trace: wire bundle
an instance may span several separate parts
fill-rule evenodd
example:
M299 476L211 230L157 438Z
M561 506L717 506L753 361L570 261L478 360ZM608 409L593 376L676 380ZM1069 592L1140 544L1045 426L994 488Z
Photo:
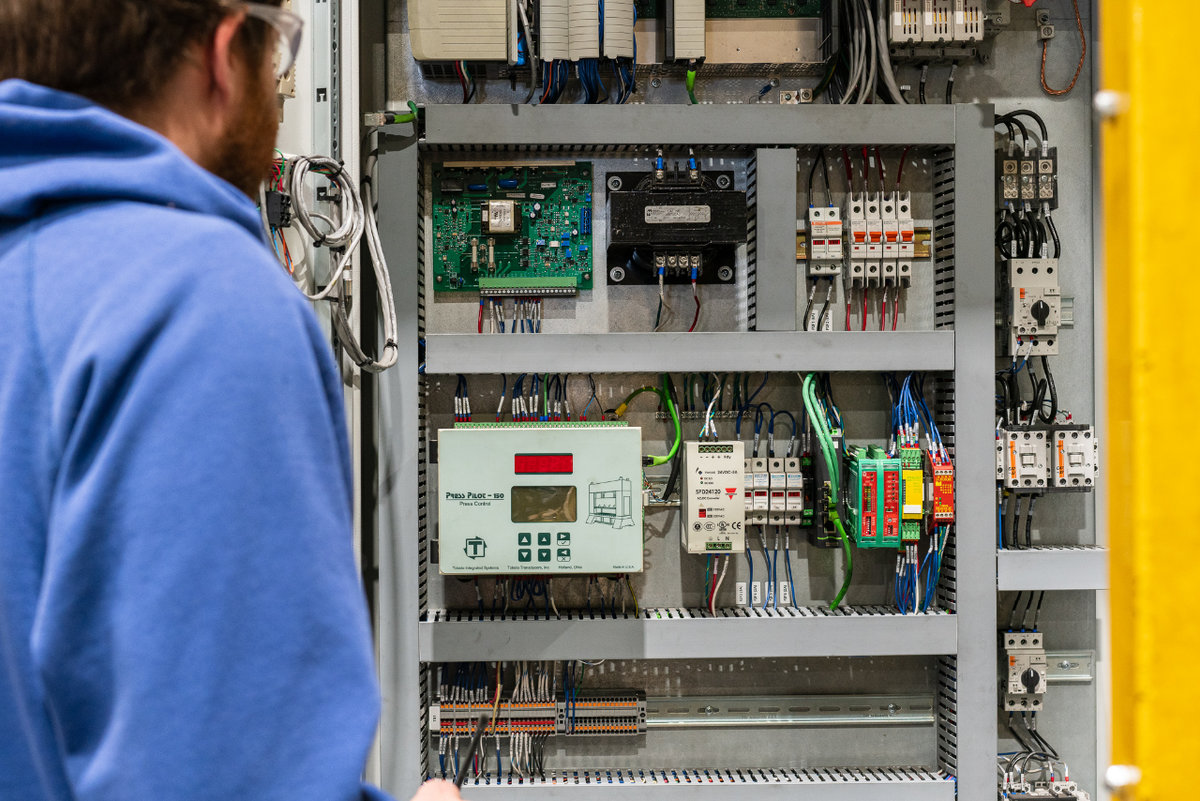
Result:
M842 585L829 607L835 611L847 592L853 576L853 553L838 511L841 498L840 487L841 466L838 449L833 440L830 425L830 415L836 416L837 430L841 430L841 420L834 404L823 405L818 396L818 376L814 372L803 376L802 391L806 410L816 432L822 457L825 461L829 480L827 504L829 518L836 530L843 549L845 564ZM821 382L829 380L827 376Z

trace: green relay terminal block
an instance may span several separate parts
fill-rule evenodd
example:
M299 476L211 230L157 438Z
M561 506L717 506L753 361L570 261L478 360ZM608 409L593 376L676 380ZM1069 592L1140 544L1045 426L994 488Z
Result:
M896 548L900 546L900 486L901 460L887 457L885 451L876 445L864 448L854 447L849 450L847 463L849 478L850 500L846 524L859 548Z

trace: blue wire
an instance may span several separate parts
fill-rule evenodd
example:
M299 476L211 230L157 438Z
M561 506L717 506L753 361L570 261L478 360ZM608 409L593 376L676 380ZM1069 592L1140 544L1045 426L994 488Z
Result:
M784 550L786 568L790 592L789 596L792 607L799 607L796 600L793 574L790 559L790 550L786 547Z
M747 601L748 599L748 605L752 606L753 603L749 593L752 593L754 582L754 569L752 552L748 540L745 547L746 556L748 561L749 570L748 591Z
M778 600L777 596L774 592L775 585L778 581L778 562L779 548L775 547L773 550L772 563L772 577L773 575L772 584L772 609L778 609Z
M1004 550L1003 535L1002 508L1003 503L1002 499L998 501L997 510L997 535L998 549Z

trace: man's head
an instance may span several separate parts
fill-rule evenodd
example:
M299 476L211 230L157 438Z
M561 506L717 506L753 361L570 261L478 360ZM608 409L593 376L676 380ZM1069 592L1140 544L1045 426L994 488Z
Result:
M277 125L275 99L278 29L263 20L281 0L252 5L234 0L0 0L0 80L15 78L84 96L165 135L199 164L252 196L269 168Z

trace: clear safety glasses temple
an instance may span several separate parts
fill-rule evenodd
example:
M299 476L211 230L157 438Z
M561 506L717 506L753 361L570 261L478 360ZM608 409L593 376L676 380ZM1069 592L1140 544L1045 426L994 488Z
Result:
M281 78L289 72L294 64L302 41L303 19L291 11L263 3L247 2L229 3L228 7L245 9L248 16L261 20L271 27L277 35L275 66L276 77Z

